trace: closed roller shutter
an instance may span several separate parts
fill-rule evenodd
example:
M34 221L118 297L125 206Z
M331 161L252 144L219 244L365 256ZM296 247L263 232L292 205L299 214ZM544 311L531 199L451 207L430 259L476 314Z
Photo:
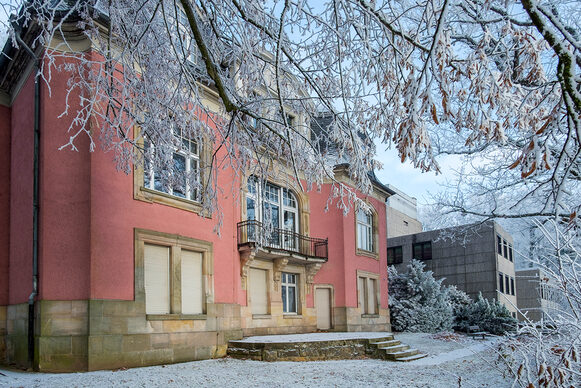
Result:
M250 268L250 298L251 308L252 314L268 314L267 297L267 271L265 270Z
M155 245L145 244L144 251L145 290L146 314L170 314L170 293L169 248Z
M182 314L203 314L203 288L202 265L202 254L198 252L194 252L183 250L182 249L181 264L182 303Z

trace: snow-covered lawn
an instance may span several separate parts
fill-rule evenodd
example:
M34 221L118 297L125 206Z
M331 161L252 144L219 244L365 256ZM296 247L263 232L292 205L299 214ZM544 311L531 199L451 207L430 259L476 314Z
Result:
M228 386L245 387L373 387L505 387L510 386L510 381L504 378L499 368L495 366L496 354L491 348L497 340L474 340L462 336L450 338L444 335L396 333L396 339L415 347L428 354L427 358L408 363L398 363L371 359L309 362L265 362L238 360L229 358L125 370L62 374L32 373L0 369L0 387L149 387L224 387Z

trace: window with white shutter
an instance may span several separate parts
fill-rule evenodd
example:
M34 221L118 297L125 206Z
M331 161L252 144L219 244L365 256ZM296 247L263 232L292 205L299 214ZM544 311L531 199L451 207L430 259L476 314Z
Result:
M136 300L144 294L146 319L192 319L191 315L204 315L209 303L213 303L213 249L211 243L186 237L144 230L136 228L136 261L135 284Z
M169 247L158 246L149 244L145 244L144 255L145 279L145 292L146 314L170 314L170 251Z
M181 250L181 300L182 314L203 314L203 289L202 260L202 254L198 252L193 252L185 250Z

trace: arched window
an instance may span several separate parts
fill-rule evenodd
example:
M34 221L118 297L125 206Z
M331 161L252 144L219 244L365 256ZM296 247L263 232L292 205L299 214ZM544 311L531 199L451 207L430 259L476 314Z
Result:
M292 250L296 248L298 244L298 240L296 235L299 231L299 221L298 202L296 197L290 190L280 187L269 182L261 182L254 177L250 177L248 181L248 190L246 200L246 215L248 220L256 220L262 223L265 229L270 231L268 238L270 243L286 249Z

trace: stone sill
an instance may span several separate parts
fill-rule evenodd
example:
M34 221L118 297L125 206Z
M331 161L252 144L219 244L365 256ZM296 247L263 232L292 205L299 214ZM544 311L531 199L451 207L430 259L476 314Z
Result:
M361 317L364 318L378 318L381 316L378 314L362 314Z
M273 317L269 314L253 314L252 317L254 319L270 319Z
M369 257L374 259L379 260L379 256L378 253L370 251L368 251L357 248L356 251L356 255L361 256Z
M285 319L303 319L303 317L302 315L292 314L284 314L283 317Z
M150 203L156 203L189 211L197 214L206 218L211 218L211 216L207 214L202 214L202 206L200 202L176 196L163 192L151 189L141 186L134 197L139 200Z
M147 320L203 320L207 319L207 314L147 314L146 317Z

